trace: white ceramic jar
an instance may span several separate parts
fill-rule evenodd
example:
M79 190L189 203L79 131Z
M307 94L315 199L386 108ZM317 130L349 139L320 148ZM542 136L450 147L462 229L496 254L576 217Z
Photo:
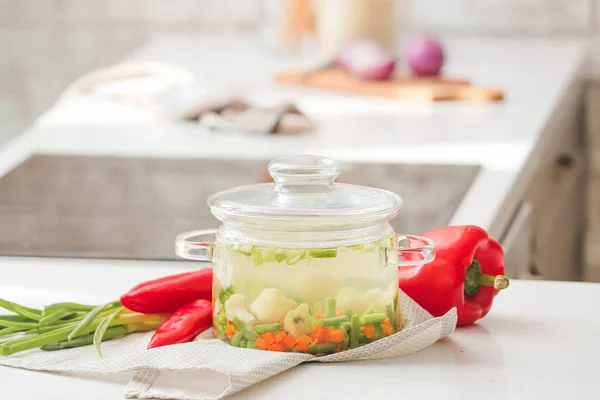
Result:
M315 12L315 34L321 58L325 61L331 61L336 57L341 47L350 40L363 39L375 39L385 48L390 51L394 51L396 46L397 27L396 22L396 9L395 0L312 0Z

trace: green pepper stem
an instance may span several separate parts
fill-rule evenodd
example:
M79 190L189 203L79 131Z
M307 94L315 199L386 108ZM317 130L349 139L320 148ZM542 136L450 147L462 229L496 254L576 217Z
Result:
M506 289L509 285L509 280L506 276L502 275L497 275L495 276L487 274L481 274L480 280L480 284L484 286L492 286L497 290L501 290Z
M499 275L495 276L482 273L480 264L478 260L475 258L466 272L464 286L464 291L466 295L475 295L480 290L481 286L490 286L497 290L501 290L506 289L509 285L509 279L503 275Z

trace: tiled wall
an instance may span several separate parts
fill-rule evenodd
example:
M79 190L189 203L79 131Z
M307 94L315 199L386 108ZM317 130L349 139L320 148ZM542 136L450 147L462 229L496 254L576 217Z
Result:
M262 19L263 8L260 0L0 0L0 144L8 137L22 130L40 113L48 108L68 83L89 69L115 62L154 35L163 32L200 32L210 30L254 30Z
M93 67L112 63L155 34L163 32L200 32L210 30L234 30L253 31L274 15L280 0L0 0L0 139L20 130L30 122L32 118L47 108L66 85L77 76ZM598 43L598 65L600 65L600 0L397 0L399 21L404 31L425 31L451 35L509 35L520 34L543 35L575 35L588 37Z
M477 33L482 34L523 34L546 35L586 34L592 32L595 19L596 4L594 0L413 0L411 6L411 24L417 28L438 31L450 34L454 33L465 34Z

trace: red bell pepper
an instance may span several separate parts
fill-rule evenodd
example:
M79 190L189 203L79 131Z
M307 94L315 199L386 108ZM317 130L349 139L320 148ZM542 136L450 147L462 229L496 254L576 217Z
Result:
M206 268L195 271L168 276L138 284L126 293L120 298L121 304L129 310L146 314L168 314L193 301L200 299L211 300L213 272L211 268Z
M148 348L154 348L169 345L189 342L212 325L212 305L211 301L200 299L179 308L159 326L150 341Z
M458 313L458 326L471 324L482 318L489 312L494 298L499 291L508 287L509 279L504 275L504 255L501 245L490 237L483 229L475 226L446 226L423 233L422 236L433 240L436 247L436 258L431 263L418 267L398 267L399 288L434 316L441 316L456 306Z

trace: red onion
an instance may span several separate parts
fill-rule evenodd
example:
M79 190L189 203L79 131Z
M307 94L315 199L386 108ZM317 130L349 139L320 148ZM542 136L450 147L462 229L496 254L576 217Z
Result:
M383 80L389 78L394 71L396 62L395 58L381 47L378 42L370 40L359 40L347 44L342 49L337 60L337 64L344 70L364 80Z
M406 56L409 66L415 74L426 76L439 74L444 64L444 53L440 44L433 39L426 37L420 37L413 40L409 45Z
M353 61L358 58L371 56L372 55L382 53L382 48L377 41L363 39L350 42L343 46L340 51L337 60L339 66L344 69L350 71Z

